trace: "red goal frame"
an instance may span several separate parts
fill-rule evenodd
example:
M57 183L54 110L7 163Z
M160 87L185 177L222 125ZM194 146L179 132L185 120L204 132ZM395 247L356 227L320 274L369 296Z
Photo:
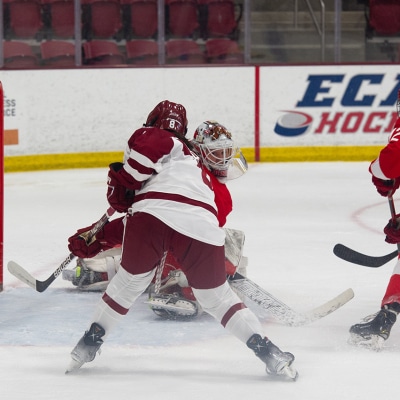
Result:
M4 251L4 100L3 87L0 81L0 135L1 139L0 162L0 216L0 292L3 291L3 281Z

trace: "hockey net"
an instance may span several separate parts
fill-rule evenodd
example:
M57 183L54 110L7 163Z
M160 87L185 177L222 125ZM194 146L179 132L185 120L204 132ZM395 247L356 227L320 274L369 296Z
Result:
M1 139L0 162L0 169L1 167L0 176L0 292L3 291L3 281L4 249L4 99L2 83L0 81L0 135Z

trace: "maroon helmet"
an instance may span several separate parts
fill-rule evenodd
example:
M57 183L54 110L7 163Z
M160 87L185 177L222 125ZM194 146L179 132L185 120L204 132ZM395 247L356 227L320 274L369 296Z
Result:
M149 114L146 121L145 126L156 127L162 129L174 131L180 135L185 136L187 132L187 126L188 122L186 116L186 111L185 107L180 104L175 103L165 100L158 104Z

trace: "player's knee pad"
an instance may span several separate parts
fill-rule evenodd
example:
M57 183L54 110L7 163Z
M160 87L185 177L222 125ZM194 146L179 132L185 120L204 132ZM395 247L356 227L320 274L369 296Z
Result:
M217 320L221 321L224 316L229 309L236 304L241 303L240 299L232 290L227 282L223 282L225 283L220 286L212 289L197 289L193 288L193 292L197 300L201 306L204 311L214 316Z
M133 303L147 288L151 282L155 272L155 270L148 272L134 275L128 272L121 266L116 274L109 284L106 291L107 295L123 307L129 309Z

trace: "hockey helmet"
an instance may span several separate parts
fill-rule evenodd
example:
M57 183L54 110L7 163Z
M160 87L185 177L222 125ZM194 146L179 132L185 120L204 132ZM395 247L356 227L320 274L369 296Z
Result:
M219 177L227 177L227 172L233 158L237 154L238 150L232 138L231 132L227 128L216 121L206 121L199 125L194 134L192 142L198 154L207 168L215 175Z
M183 105L168 101L169 100L164 100L158 104L149 114L146 121L145 126L154 127L158 127L158 128L172 131L182 136L185 136L187 132L187 126L188 122L186 116L186 110Z

